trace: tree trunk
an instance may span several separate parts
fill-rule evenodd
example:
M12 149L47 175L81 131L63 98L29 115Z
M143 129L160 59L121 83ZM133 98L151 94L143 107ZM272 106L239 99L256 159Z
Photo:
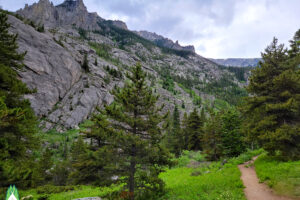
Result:
M133 144L132 149L132 155L130 163L130 167L129 184L129 191L130 199L133 200L134 200L134 196L135 182L134 178L136 169L135 166L136 166L135 157L135 148Z

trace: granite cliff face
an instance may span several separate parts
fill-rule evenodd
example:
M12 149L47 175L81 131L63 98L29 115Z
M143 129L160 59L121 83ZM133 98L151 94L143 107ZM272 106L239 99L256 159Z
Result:
M153 42L159 46L170 48L170 49L181 50L189 51L195 53L195 49L194 46L191 45L187 46L183 46L179 45L178 41L175 42L175 43L171 40L155 33L153 33L146 31L137 31L136 33L142 37Z
M37 24L44 24L48 28L55 28L61 26L74 26L78 28L81 28L89 30L99 30L98 22L104 20L98 16L97 13L88 13L87 9L82 0L65 0L62 4L55 6L48 0L40 0L39 2L32 5L31 6L25 5L25 8L17 11L18 14L24 17L33 21Z
M105 104L109 104L114 100L110 92L115 86L122 86L125 80L124 75L130 67L140 62L149 76L148 82L156 93L160 95L158 104L165 104L164 112L173 111L175 105L179 105L181 109L181 116L185 112L189 112L200 105L195 104L194 97L182 84L193 82L198 83L197 87L190 84L191 89L205 101L210 102L215 99L214 95L204 92L200 89L211 82L219 80L225 76L231 76L231 80L239 84L232 74L226 70L220 68L214 63L194 53L182 55L168 52L151 42L128 30L125 24L121 22L104 20L96 14L89 13L81 0L73 1L67 0L62 4L55 6L47 0L42 0L16 12L26 18L22 20L10 15L11 32L18 34L19 52L27 51L24 62L26 68L19 73L22 80L31 88L36 88L38 92L25 96L30 100L35 113L41 120L41 126L45 131L54 128L58 130L76 128L80 123L89 118L97 106L101 107ZM39 32L27 23L26 19L33 20L36 24L41 23L45 24L45 32ZM81 66L86 53L88 60L90 72L86 73ZM171 76L175 82L172 90L164 87L164 83ZM85 29L81 35L79 28ZM180 106L184 104L184 109Z

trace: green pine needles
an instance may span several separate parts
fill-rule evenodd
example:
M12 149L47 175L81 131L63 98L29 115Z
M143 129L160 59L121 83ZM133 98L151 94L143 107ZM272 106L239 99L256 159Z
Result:
M16 41L17 35L10 34L8 30L10 26L7 22L7 15L0 11L0 187L6 187L17 182L24 187L31 185L31 176L33 172L32 163L30 164L33 158L32 151L38 147L38 139L34 137L36 130L37 121L33 111L30 106L30 102L22 97L25 95L32 92L18 77L16 70L22 68L23 64L22 63L25 53L21 54L17 53L18 46Z
M300 32L298 31L292 41L290 50L287 50L282 44L278 44L278 40L274 38L273 42L267 47L262 55L263 60L258 68L254 69L250 78L250 83L247 89L251 96L248 97L244 106L244 112L247 117L247 121L245 131L251 142L256 142L271 154L280 153L283 158L288 159L300 159L300 67L300 51L299 38Z
M115 100L111 105L107 106L102 110L100 115L94 117L95 124L91 132L87 132L87 137L91 138L92 148L96 158L101 158L105 161L105 156L109 156L108 161L109 165L102 165L106 162L98 162L99 169L106 170L108 175L111 171L118 182L123 182L125 186L124 190L120 195L125 198L132 199L154 199L163 194L164 188L164 183L158 176L170 162L170 157L168 152L161 144L163 137L163 122L166 117L159 114L163 107L156 107L158 96L153 95L151 88L146 83L146 73L143 72L141 64L138 64L131 69L131 73L127 73L128 80L123 88L116 88L113 92Z

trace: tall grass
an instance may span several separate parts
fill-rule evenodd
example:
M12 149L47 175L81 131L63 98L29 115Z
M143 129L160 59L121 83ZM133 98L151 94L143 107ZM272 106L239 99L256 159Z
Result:
M268 156L266 153L261 156L255 161L255 169L258 177L261 182L265 182L269 187L273 188L276 193L283 195L300 198L300 161L293 161L285 162L276 157Z
M160 176L166 184L167 194L161 199L176 200L193 200L197 199L210 200L241 200L245 199L243 191L244 186L240 178L240 172L237 165L250 160L254 156L259 154L264 150L258 150L254 151L249 151L236 158L229 159L224 165L220 162L212 162L209 164L206 162L199 162L199 166L196 168L190 168L183 166L191 161L195 161L195 158L188 152L184 152L182 156L178 160L178 166L163 173ZM199 161L203 161L200 155L195 157L200 157Z

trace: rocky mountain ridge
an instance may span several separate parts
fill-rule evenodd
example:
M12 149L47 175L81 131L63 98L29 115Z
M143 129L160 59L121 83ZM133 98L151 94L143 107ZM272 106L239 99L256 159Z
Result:
M176 41L175 43L171 40L155 33L153 33L146 31L138 31L134 32L136 33L142 37L153 42L159 46L165 47L177 50L182 50L189 51L195 53L195 49L193 45L183 46L182 46Z
M148 83L156 94L160 95L159 104L165 104L164 112L172 112L176 104L180 109L181 117L185 112L189 112L195 108L199 108L205 106L201 102L208 104L216 99L216 95L205 88L214 87L215 83L228 77L232 84L240 85L234 75L228 71L220 68L213 62L196 54L186 54L186 51L170 51L166 48L162 48L130 31L98 16L91 19L92 14L87 12L82 0L72 1L66 0L63 4L55 6L47 0L40 1L17 12L26 19L18 18L12 15L8 16L11 27L11 32L18 34L19 52L27 52L24 62L26 68L18 73L22 79L31 89L36 88L38 92L25 96L30 100L35 113L41 120L41 127L45 130L53 129L62 130L76 127L82 122L90 117L96 108L112 102L113 98L110 92L114 87L122 86L125 80L124 74L139 61L148 75ZM45 23L45 31L40 32L26 20L32 19L36 24ZM89 72L84 71L82 65L85 55L87 56ZM83 20L74 25L71 16L81 13L78 17ZM54 17L57 10L58 20ZM61 16L66 15L65 22ZM59 10L67 12L62 14ZM223 85L229 89L232 87Z
M229 58L225 59L209 59L216 63L224 66L228 66L245 67L254 67L258 65L259 61L261 61L261 59L259 58Z

